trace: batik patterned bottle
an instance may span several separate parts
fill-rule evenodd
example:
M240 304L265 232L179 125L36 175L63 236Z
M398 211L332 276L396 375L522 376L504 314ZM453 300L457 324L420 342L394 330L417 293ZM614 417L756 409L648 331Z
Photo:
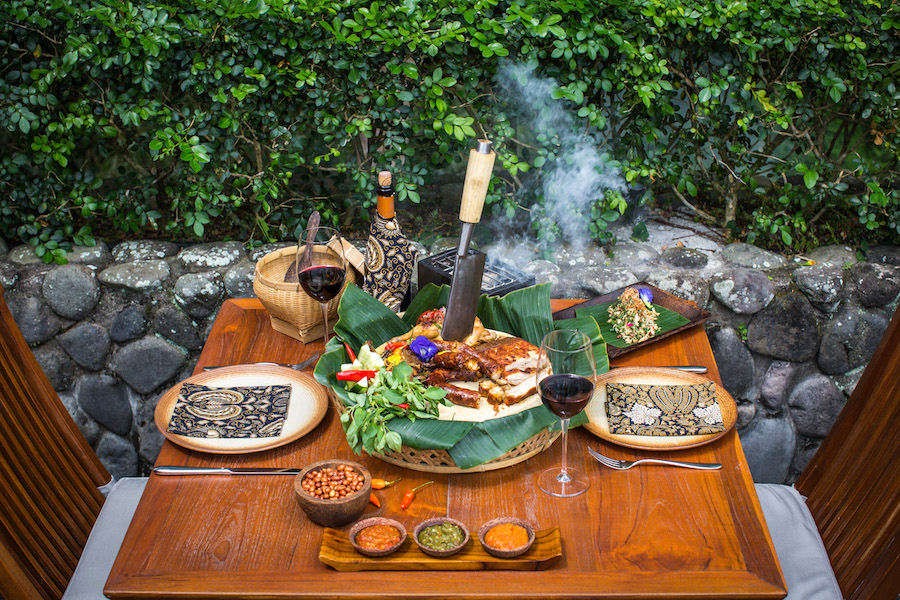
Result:
M399 312L402 301L408 289L416 259L416 250L403 235L395 217L393 177L389 171L381 171L378 176L377 195L377 209L372 222L366 248L366 273L364 283L364 290L394 311Z

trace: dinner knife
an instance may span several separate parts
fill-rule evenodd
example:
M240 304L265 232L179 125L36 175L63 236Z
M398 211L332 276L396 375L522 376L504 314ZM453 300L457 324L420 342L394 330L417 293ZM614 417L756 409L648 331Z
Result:
M153 467L152 472L159 475L296 475L302 470L298 468L254 467L198 467L182 466L165 465Z
M709 369L705 366L699 365L659 365L658 368L666 368L695 373L707 373ZM620 368L624 368L625 366L620 367L611 367L611 369Z

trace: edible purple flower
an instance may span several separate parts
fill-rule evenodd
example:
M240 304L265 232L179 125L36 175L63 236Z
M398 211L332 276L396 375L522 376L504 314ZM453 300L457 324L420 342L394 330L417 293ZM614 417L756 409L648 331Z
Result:
M649 304L653 302L653 294L651 290L646 288L640 288L639 291L640 298L645 302Z
M438 347L425 336L417 336L411 343L409 347L421 360L426 361L430 360L438 351Z

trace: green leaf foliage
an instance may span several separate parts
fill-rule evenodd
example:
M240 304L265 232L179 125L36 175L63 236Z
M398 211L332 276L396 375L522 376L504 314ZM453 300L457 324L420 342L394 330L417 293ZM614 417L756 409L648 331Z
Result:
M45 260L61 260L72 244L145 236L185 241L216 237L255 243L293 239L312 210L319 210L326 222L350 224L372 211L375 171L388 167L396 174L400 199L416 205L435 174L462 169L476 137L493 139L497 156L486 210L531 227L549 245L570 234L551 211L549 172L578 162L568 138L597 151L626 184L643 184L651 198L700 202L729 217L735 237L799 250L825 235L838 241L896 239L900 231L900 114L900 3L875 1L753 0L738 3L656 0L598 2L586 0L373 3L350 0L196 2L191 0L6 0L0 8L0 233L39 248ZM618 183L608 193L598 189L576 216L599 244L614 241L608 227L626 211ZM526 93L503 95L500 80L512 71L517 82L548 83L540 102L517 103ZM851 216L856 232L844 226Z

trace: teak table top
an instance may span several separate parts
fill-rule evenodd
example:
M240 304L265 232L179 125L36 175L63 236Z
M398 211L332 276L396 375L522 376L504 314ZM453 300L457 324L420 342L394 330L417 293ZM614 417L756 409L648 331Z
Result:
M248 455L215 455L186 450L166 441L156 464L204 466L303 466L327 457L361 461L377 477L392 480L401 475L403 482L381 494L386 503L379 510L369 505L365 517L375 514L397 518L409 529L425 518L448 514L466 523L474 535L481 524L497 516L516 516L529 520L538 531L559 526L563 556L543 571L384 571L338 572L318 560L324 530L308 521L295 501L292 476L151 476L104 591L111 598L213 597L218 598L463 598L783 598L785 586L736 431L698 448L652 453L680 460L723 463L722 470L707 472L668 467L637 468L623 472L606 469L588 457L584 447L588 444L613 457L627 458L649 453L613 446L580 427L569 435L569 465L587 470L593 483L587 493L574 498L552 498L535 487L538 472L560 464L560 444L518 465L484 473L443 475L408 470L350 452L334 409L330 406L326 417L309 435L282 447ZM197 366L269 361L295 363L323 349L321 341L305 345L271 329L266 311L257 300L227 300L220 311ZM695 327L614 360L614 366L692 364L708 365L710 378L722 383L703 327ZM406 511L397 509L402 490L435 479L435 484L423 489ZM571 305L574 301L554 301L554 311Z

